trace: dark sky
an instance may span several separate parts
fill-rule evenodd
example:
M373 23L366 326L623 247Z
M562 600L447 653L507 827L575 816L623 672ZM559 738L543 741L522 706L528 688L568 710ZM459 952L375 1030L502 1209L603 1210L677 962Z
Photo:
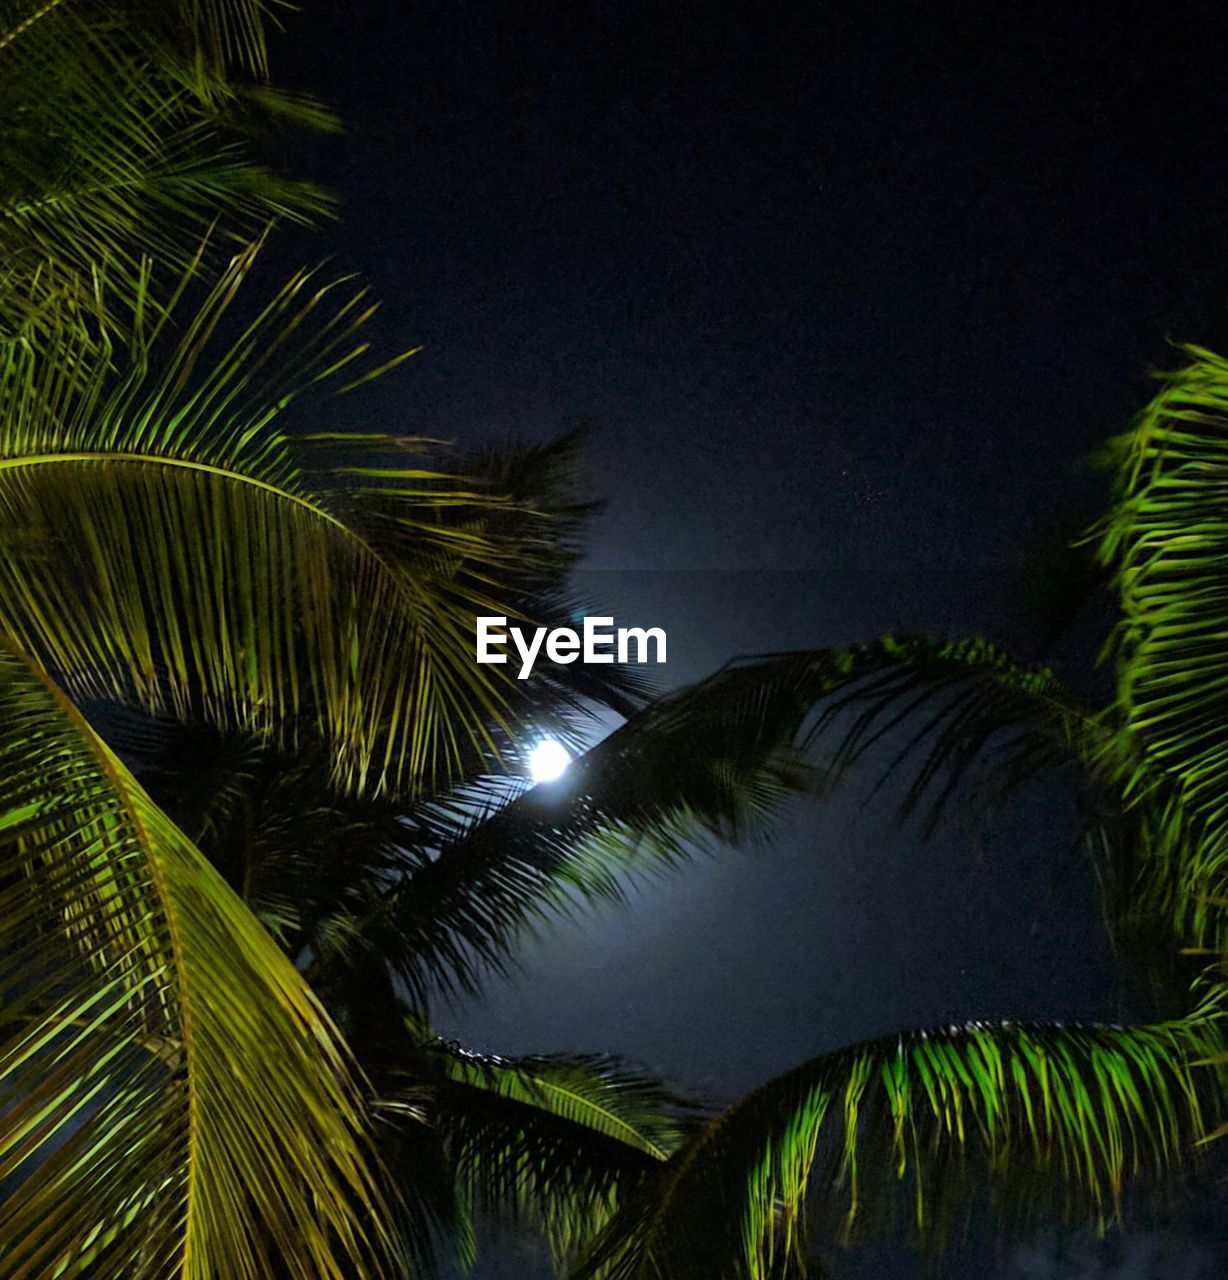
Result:
M276 52L280 80L318 92L338 108L350 131L295 158L343 196L343 221L305 243L366 273L386 303L381 333L425 351L350 409L384 428L473 442L510 436L542 438L591 419L591 487L606 500L584 585L627 619L669 627L672 682L699 675L736 653L863 640L888 627L987 634L1033 653L1039 641L1022 602L1028 552L1057 524L1093 514L1099 483L1080 460L1148 397L1147 370L1173 363L1169 340L1228 343L1228 45L1220 4L672 3L316 1ZM630 912L589 920L525 951L526 975L476 1008L441 1012L440 1024L488 1049L617 1049L719 1097L732 1095L805 1057L891 1028L971 1017L1113 1016L1129 1003L1098 930L1060 787L1023 797L990 833L955 824L927 843L894 831L882 804L851 799L790 814L770 852L730 856L643 892ZM1112 1258L1054 1261L1046 1243L996 1264L972 1246L945 1263L945 1278L1103 1275L1204 1280L1228 1254L1197 1210ZM838 1259L840 1280L920 1275L888 1249ZM527 1280L542 1271L512 1247L481 1274Z

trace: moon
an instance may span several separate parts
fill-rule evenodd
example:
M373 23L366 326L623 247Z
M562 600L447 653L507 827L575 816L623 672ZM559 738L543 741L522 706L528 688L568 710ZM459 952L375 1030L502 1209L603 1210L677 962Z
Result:
M555 739L547 738L538 743L530 752L528 760L529 772L533 782L538 783L553 781L561 776L570 764L571 756L565 747Z

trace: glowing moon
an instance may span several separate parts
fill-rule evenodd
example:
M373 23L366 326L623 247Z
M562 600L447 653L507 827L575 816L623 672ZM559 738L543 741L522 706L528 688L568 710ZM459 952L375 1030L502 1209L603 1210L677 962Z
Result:
M559 778L569 765L571 758L566 748L555 739L544 739L531 750L528 761L530 775L534 783L548 782Z

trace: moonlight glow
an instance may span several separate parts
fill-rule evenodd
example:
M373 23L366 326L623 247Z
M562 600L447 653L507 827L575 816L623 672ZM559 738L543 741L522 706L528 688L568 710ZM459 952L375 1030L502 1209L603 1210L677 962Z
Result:
M551 781L560 777L569 765L571 757L566 748L555 739L544 739L533 748L529 756L529 771L533 782L538 783Z

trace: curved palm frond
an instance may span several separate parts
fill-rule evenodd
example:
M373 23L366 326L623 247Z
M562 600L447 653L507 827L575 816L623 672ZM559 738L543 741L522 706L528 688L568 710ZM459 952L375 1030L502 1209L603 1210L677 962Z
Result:
M43 673L7 648L0 651L0 946L4 959L0 1017L0 1222L6 1275L239 1277L384 1275L392 1254L382 1227L385 1208L346 1051L301 978L200 853L156 808L120 761Z
M721 843L748 843L762 835L789 796L829 783L891 731L908 732L906 750L925 757L909 795L914 804L931 788L946 796L974 763L989 761L990 776L1018 782L1050 763L1086 754L1100 732L1097 721L1049 672L1027 672L985 642L945 643L891 638L849 651L808 651L743 661L649 706L573 762L561 781L510 799L480 787L423 805L408 817L406 840L432 851L387 897L362 930L365 938L385 949L401 978L420 1003L432 982L474 991L488 965L497 968L521 929L570 912L583 903L621 898L626 875L663 869ZM829 751L821 763L808 765L805 758L824 745Z
M254 0L166 3L19 0L0 11L0 142L5 160L0 175L0 335L41 342L66 324L80 324L105 302L108 321L125 331L133 310L149 303L144 259L156 258L163 286L189 263L206 229L220 222L226 232L247 237L276 216L307 222L328 211L331 202L313 184L285 179L258 160L252 141L255 118L286 119L301 127L327 124L327 114L264 85L250 90L229 84L226 68L232 62L263 73L263 3Z
M974 1025L886 1038L815 1059L779 1077L736 1103L693 1137L634 1194L573 1273L577 1280L686 1280L760 1280L805 1272L807 1192L815 1215L842 1205L847 1229L871 1202L906 1196L919 1226L926 1227L951 1182L972 1198L986 1179L1011 1187L1015 1172L1041 1170L1072 1206L1111 1219L1130 1180L1179 1165L1206 1130L1193 1067L1223 1043L1214 1014L1143 1028Z
M962 806L991 806L1037 777L1074 766L1082 796L1071 823L1071 845L1079 838L1095 869L1105 923L1117 947L1153 978L1172 965L1180 946L1170 924L1182 891L1163 849L1175 843L1182 810L1153 791L1149 806L1132 805L1122 779L1118 718L1113 707L1101 711L1078 696L1048 668L1023 666L997 645L979 638L953 640L889 636L840 657L843 675L835 681L811 728L807 747L826 746L832 778L840 778L861 764L878 775L874 791L903 776L902 819L920 815L922 834L931 835L957 796ZM1189 975L1173 979L1184 990Z
M501 550L456 515L500 503L499 497L423 465L421 442L371 434L344 437L351 459L307 472L280 419L301 389L350 377L343 391L399 361L358 373L368 346L358 331L373 309L360 289L333 306L331 288L300 272L273 297L228 347L213 340L257 254L254 248L238 256L175 338L165 316L145 317L122 364L93 362L70 334L47 351L10 348L0 358L0 513L3 517L0 624L80 696L131 702L182 718L200 717L293 741L297 727L319 733L334 753L334 775L348 788L413 792L493 754L490 725L499 723L506 681L472 661L473 613L497 610L478 595L498 578ZM371 464L355 465L353 450L363 450Z
M599 506L582 495L582 433L573 430L543 443L510 442L458 456L455 468L487 493L500 495L501 501L439 508L436 519L450 523L455 534L500 551L498 580L491 580L489 566L477 558L457 566L457 578L477 600L497 591L498 611L518 622L547 627L572 626L586 605L573 594L568 578L581 557L584 534ZM531 680L507 682L508 720L502 742L512 750L519 748L528 732L556 734L575 748L579 745L578 726L590 723L594 704L629 716L645 704L651 687L633 666L540 663ZM351 439L317 431L305 437L318 453L340 444L343 454L336 464L346 473L368 481L363 494L369 534L390 556L414 555L419 534L413 519L402 519L403 489L386 485L367 467L355 466Z
M694 1108L651 1077L606 1055L547 1055L512 1059L475 1053L423 1034L410 1024L410 1033L417 1043L404 1068L385 1072L382 1105L395 1111L402 1097L408 1106L420 1105L456 1174L458 1193L468 1219L478 1214L533 1226L544 1234L559 1271L590 1240L651 1169L667 1159L695 1126Z
M949 640L891 635L832 657L829 694L810 733L810 743L830 743L831 767L839 776L880 748L891 753L880 775L880 785L915 761L901 809L905 817L929 804L923 820L926 833L932 832L953 795L971 781L995 796L1010 791L1047 769L1074 760L1091 769L1105 732L1093 707L1079 700L1049 669L1024 666L997 645L980 638Z
M332 986L352 964L366 974L377 956L391 963L418 1010L426 1009L431 988L475 991L489 969L500 970L523 930L572 913L589 902L621 899L627 875L660 870L723 842L753 842L789 796L828 781L873 748L883 729L901 729L900 707L919 723L905 723L915 753L928 753L916 791L952 785L973 762L991 760L990 776L1021 779L1036 769L1085 752L1100 725L1048 672L1028 672L982 641L950 645L916 639L886 640L858 650L805 652L743 662L632 715L627 724L576 759L561 782L524 794L520 781L466 785L410 806L343 803L327 794L322 775L284 761L258 784L256 841L269 852L269 887L301 876L299 917L315 920L308 945L318 962L312 978ZM520 725L551 712L560 695L552 692L543 705L509 707ZM178 746L173 755L212 777L213 765ZM171 810L190 822L181 787L172 786ZM803 758L819 744L830 748L823 766L808 766ZM303 862L316 849L328 863L317 873Z
M1122 728L1113 743L1113 757L1127 794L1154 814L1151 845L1158 873L1176 886L1169 896L1182 923L1192 929L1194 942L1214 944L1222 913L1212 905L1223 898L1228 868L1228 747L1223 732L1228 705L1224 674L1228 659L1228 576L1224 569L1228 535L1224 498L1228 475L1228 361L1206 350L1190 347L1191 364L1169 376L1130 432L1110 446L1117 469L1117 493L1099 536L1099 556L1112 568L1124 615L1116 639Z
M475 784L416 807L406 818L405 844L424 853L361 926L362 937L388 959L418 1008L425 1008L431 987L474 992L489 969L502 970L509 950L525 931L597 901L621 901L627 875L661 870L723 843L760 837L784 800L808 786L813 777L795 747L813 700L815 674L807 657L792 656L720 675L641 710L598 744L574 759L561 781L523 792L523 783Z

